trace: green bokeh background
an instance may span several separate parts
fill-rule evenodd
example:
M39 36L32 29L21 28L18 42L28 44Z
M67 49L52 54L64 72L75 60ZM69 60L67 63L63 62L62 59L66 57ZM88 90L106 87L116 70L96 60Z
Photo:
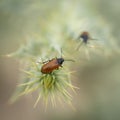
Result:
M18 60L13 58L9 58L1 57L0 60L0 120L44 120L105 120L119 120L120 116L119 111L120 113L120 73L119 75L120 69L120 55L115 53L112 54L109 60L102 59L102 61L98 63L86 64L85 66L77 67L76 68L78 72L75 74L77 78L77 86L81 88L77 93L77 95L72 95L74 96L73 103L77 111L72 110L71 107L67 106L63 108L58 105L57 108L48 107L47 111L45 113L44 105L40 104L34 109L33 105L35 101L33 97L30 95L23 97L18 101L12 105L8 105L8 100L14 91L20 77L19 64ZM22 1L14 0L1 0L0 3L0 55L4 55L15 51L25 42L26 38L30 38L33 33L38 33L41 31L40 22L44 18L49 22L49 16L51 12L57 10L60 3L64 2L65 0L58 1L56 0L20 0ZM120 28L120 22L119 24L120 18L119 13L120 9L119 4L120 6L120 0L66 0L66 6L76 3L78 5L83 6L83 8L89 11L86 15L87 16L91 15L95 16L100 15L107 21L107 25L111 28L111 34L115 39L116 44L120 47L120 40L119 42L120 34L119 35ZM103 25L102 27L103 31L105 29ZM57 14L59 15L59 11Z

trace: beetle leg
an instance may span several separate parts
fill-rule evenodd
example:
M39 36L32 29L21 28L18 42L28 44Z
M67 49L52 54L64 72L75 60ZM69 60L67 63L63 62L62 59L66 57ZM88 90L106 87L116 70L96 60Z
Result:
M43 61L42 57L41 60L42 61L37 61L37 63L45 64L45 63L49 62L49 60L47 61Z
M49 60L42 62L44 64L53 60L52 58L51 60Z

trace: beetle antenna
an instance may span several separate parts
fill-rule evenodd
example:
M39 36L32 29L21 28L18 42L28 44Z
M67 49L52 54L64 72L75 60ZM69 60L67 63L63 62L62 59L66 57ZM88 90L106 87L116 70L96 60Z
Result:
M63 52L61 47L60 51L61 53L60 57L61 56L62 59L62 54Z
M75 60L71 59L65 59L65 61L70 61L75 62Z
M95 38L89 38L92 40L98 40Z

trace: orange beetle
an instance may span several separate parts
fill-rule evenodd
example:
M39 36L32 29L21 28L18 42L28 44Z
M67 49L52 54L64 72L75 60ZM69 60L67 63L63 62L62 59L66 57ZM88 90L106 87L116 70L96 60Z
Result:
M42 73L47 74L52 73L52 72L60 67L62 67L62 65L64 61L64 59L62 58L54 58L50 60L48 60L50 61L46 63L42 66L41 71Z

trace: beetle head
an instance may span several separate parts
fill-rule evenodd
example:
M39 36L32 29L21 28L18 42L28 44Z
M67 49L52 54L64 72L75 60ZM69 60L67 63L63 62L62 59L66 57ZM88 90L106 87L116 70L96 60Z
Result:
M58 65L59 63L61 66L64 61L64 59L62 58L57 58Z
M85 34L81 34L80 36L83 40L84 43L88 43L87 42L89 38L89 35L84 33Z

